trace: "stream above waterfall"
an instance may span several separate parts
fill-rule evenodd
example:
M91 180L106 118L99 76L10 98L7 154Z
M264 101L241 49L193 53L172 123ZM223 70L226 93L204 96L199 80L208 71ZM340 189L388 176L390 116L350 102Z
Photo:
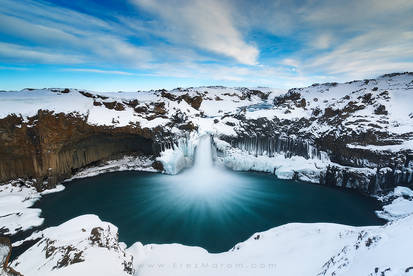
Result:
M179 243L187 245L200 246L211 252L222 252L230 249L237 243L248 239L252 234L287 223L298 222L330 222L357 226L366 225L379 225L385 223L373 213L380 207L378 203L372 198L345 190L295 181L277 179L274 175L246 172L235 172L213 167L210 141L207 137L201 139L193 167L175 176L144 172L121 172L109 173L87 178L74 180L65 184L66 189L61 192L44 196L35 206L42 209L42 216L46 219L41 228L57 225L77 216L85 214L97 214L102 220L110 222L119 227L119 238L129 246L137 241L144 243Z

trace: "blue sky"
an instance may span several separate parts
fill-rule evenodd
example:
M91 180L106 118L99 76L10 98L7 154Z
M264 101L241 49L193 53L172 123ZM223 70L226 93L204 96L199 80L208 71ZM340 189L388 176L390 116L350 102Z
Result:
M316 82L341 81L375 77L384 73L406 71L413 71L413 4L412 0L327 0L323 1L309 0L284 1L278 0L110 0L18 0L0 0L0 90L19 89L26 87L69 87L105 91L169 88L206 85L247 86L266 86L281 88L305 86Z

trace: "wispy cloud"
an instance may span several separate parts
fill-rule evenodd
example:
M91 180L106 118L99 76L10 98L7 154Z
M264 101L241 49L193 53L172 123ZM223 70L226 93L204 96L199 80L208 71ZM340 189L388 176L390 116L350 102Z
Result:
M4 43L0 42L0 57L2 57L6 60L10 59L14 61L31 62L53 64L67 64L80 63L83 61L83 57L74 55L59 53L54 53L46 48L33 47L29 47L8 43Z
M95 69L87 68L65 68L64 71L82 72L97 73L102 74L121 75L125 75L130 76L137 75L136 73L126 72L126 71L108 70Z
M203 49L234 58L239 62L245 64L252 65L256 64L259 51L254 45L245 41L242 34L235 26L231 13L232 7L225 5L224 1L211 0L206 4L204 0L182 1L152 0L133 0L137 5L153 13L158 19L162 25L164 36L175 43L182 44L191 44Z
M66 9L27 0L21 1L15 1L3 0L4 4L0 9L0 24L1 28L0 32L7 36L17 38L22 45L14 44L13 48L14 54L6 49L2 49L3 56L11 57L18 56L24 49L25 53L18 60L28 56L30 62L34 60L46 63L53 63L60 62L64 64L83 63L106 63L126 65L134 67L138 67L150 61L151 57L151 52L144 48L135 45L127 41L127 38L117 34L120 30L107 23L96 18ZM64 58L68 53L72 53L69 59ZM40 50L37 48L49 49L49 51Z
M29 70L29 68L23 67L7 66L0 66L0 70L8 70L21 71L25 71Z
M248 0L129 0L121 3L126 6L126 10L117 10L119 3L99 1L98 7L110 5L106 10L89 10L63 7L50 0L37 1L31 0L0 0L0 62L16 67L40 64L69 68L64 70L88 73L131 76L155 76L160 78L183 78L196 80L223 81L236 85L241 84L268 85L282 87L308 85L312 82L348 80L354 78L372 77L387 72L413 70L413 21L409 20L413 11L413 0L323 0L319 1L305 0L262 0L252 2Z

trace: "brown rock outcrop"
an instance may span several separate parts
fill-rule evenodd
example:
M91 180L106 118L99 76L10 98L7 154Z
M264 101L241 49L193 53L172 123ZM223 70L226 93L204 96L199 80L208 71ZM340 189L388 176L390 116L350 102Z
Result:
M22 178L37 179L36 189L41 190L54 187L57 182L72 175L78 169L122 153L132 153L153 154L153 131L148 129L142 129L137 125L131 125L124 127L94 126L87 124L86 118L75 114L56 114L49 111L39 110L37 115L32 117L25 121L20 117L13 114L0 120L0 182L21 177Z
M16 271L13 268L9 267L9 262L11 254L12 247L9 239L5 237L0 237L0 252L4 253L0 255L0 275L15 276L21 276L23 275Z

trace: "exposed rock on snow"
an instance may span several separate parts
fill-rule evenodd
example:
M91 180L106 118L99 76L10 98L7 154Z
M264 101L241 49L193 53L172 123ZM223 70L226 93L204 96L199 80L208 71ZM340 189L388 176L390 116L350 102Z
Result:
M383 206L383 210L376 212L378 216L384 219L391 221L397 220L408 216L413 214L413 191L406 187L399 187L394 188L394 191L379 199L386 202L389 202L389 204Z
M11 250L12 248L10 242L11 241L6 238L0 237L0 276L21 276L21 274L17 272L12 268L9 267L9 261L11 254Z
M274 106L270 108L251 110L247 108L233 115L230 121L225 117L226 122L233 126L234 135L226 131L218 137L234 147L256 156L269 156L281 153L288 158L295 155L301 156L308 160L319 153L326 152L332 164L319 173L320 183L358 189L367 192L373 193L391 189L398 185L413 184L413 116L410 102L413 102L413 73L403 73L383 76L373 80L356 81L340 84L336 83L316 84L310 87L290 89L286 94L282 94L274 98ZM384 167L392 169L385 171L379 170Z
M56 227L50 227L40 232L41 239L16 259L11 266L17 269L27 276L34 275L44 276L49 275L112 275L116 276L125 275L133 275L134 269L132 265L133 261L133 256L125 251L126 245L118 242L118 228L108 222L102 222L96 215L84 215L68 221Z

